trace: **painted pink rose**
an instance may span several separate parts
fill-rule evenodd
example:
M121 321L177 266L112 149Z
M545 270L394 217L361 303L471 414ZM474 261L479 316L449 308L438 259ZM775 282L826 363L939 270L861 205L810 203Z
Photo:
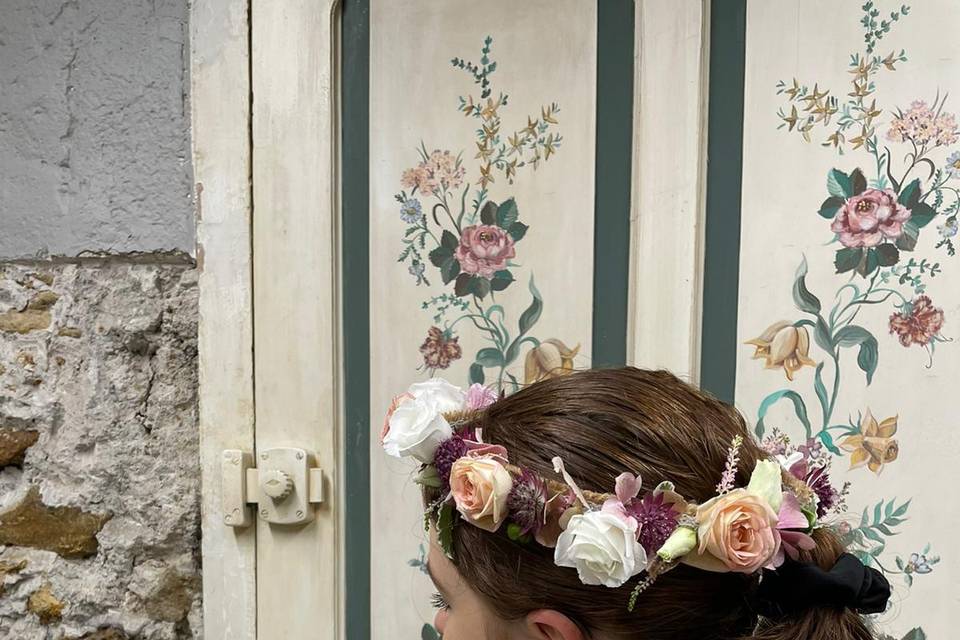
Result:
M505 269L509 260L516 256L514 242L504 229L491 225L477 225L464 228L455 255L463 272L491 279L495 272Z
M884 239L895 240L903 233L903 225L911 218L911 212L897 201L897 194L891 190L867 189L862 193L847 199L834 219L830 229L838 234L842 245L853 248L878 246Z

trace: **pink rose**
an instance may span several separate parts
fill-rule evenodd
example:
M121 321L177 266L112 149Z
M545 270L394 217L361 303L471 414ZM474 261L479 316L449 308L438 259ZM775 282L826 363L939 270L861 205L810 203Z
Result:
M777 529L778 515L764 498L741 488L713 499L697 508L699 551L701 555L706 552L721 562L730 572L752 573L769 564L780 554L781 535Z
M853 248L877 246L885 239L895 240L902 234L904 223L910 219L912 212L898 202L896 193L891 190L868 189L862 193L846 200L831 225L831 230L838 234L842 245Z
M496 455L475 457L463 457L453 463L450 473L450 487L457 509L465 520L482 529L493 532L497 531L507 516L507 500L512 487L512 477Z
M491 225L478 225L464 228L455 255L463 272L491 279L496 271L502 270L507 267L507 261L516 256L513 239L501 228Z
M479 383L474 383L468 389L466 395L466 406L467 410L481 410L493 404L498 398L497 394L494 390Z

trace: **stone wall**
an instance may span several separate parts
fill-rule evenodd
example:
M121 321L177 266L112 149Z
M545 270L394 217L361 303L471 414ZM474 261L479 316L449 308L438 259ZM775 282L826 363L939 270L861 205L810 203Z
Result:
M137 262L112 258L53 263L0 265L0 590L0 638L172 639L201 637L197 404L197 273L190 263Z

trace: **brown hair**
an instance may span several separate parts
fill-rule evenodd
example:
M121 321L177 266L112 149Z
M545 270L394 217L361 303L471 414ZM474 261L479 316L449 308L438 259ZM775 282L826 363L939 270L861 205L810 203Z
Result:
M745 421L736 410L666 372L626 368L606 370L588 370L530 385L475 415L468 426L482 429L484 441L506 446L512 463L553 478L552 457L561 455L568 470L582 488L608 492L619 474L627 470L641 474L646 491L664 480L672 480L680 494L699 503L711 498L723 470L729 444L735 435L745 436L736 485L744 487L756 462L767 455L750 439ZM522 545L470 526L458 526L454 532L454 558L460 575L504 619L515 620L537 609L557 609L579 624L589 638L594 631L616 638L731 640L749 638L772 640L869 640L873 638L862 617L850 609L814 609L778 623L757 618L744 597L756 583L757 577L734 573L711 573L681 565L658 579L638 600L633 613L626 608L635 580L617 589L583 585L574 570L553 565L552 549ZM828 529L815 530L817 548L807 559L829 570L844 549ZM437 498L430 491L424 498L429 502Z

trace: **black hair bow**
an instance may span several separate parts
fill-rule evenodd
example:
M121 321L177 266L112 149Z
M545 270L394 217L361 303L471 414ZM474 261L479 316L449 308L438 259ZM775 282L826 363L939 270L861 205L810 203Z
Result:
M844 553L838 559L834 567L827 571L814 564L800 563L788 559L777 570L763 570L759 583L747 596L748 602L756 613L766 618L777 619L787 617L812 608L850 608L864 614L884 612L891 593L889 583L882 573L870 567L866 567L856 556Z

